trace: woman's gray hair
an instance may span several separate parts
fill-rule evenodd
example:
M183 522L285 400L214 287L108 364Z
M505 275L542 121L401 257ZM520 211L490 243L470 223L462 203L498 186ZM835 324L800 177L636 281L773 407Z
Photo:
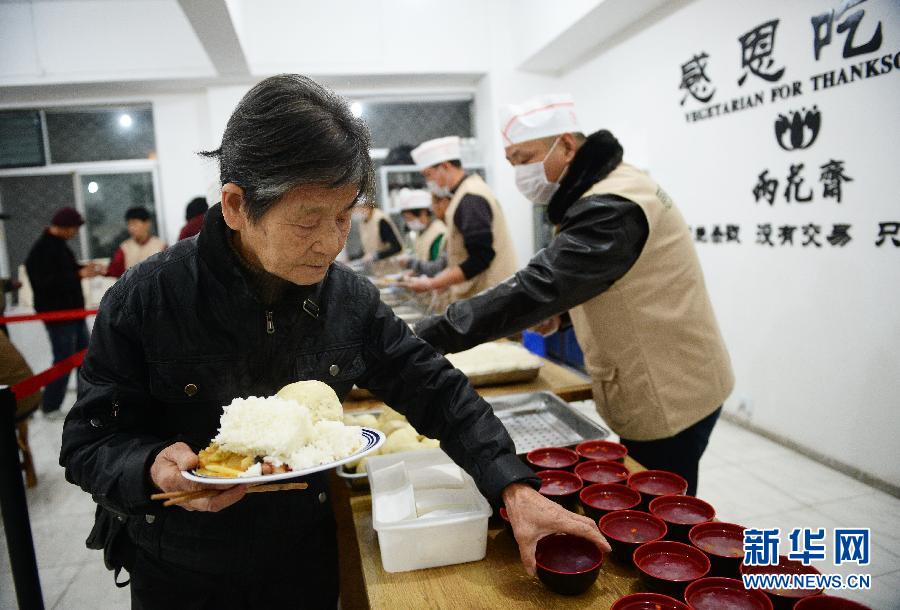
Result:
M294 74L283 74L265 79L253 87L239 102L227 124L220 147L216 150L200 152L202 156L219 159L221 184L233 183L242 188L248 217L254 222L259 220L272 205L288 192L302 185L324 185L330 187L340 187L353 184L358 186L357 201L371 201L374 190L374 168L369 154L370 140L368 128L362 120L353 116L345 99L305 76Z

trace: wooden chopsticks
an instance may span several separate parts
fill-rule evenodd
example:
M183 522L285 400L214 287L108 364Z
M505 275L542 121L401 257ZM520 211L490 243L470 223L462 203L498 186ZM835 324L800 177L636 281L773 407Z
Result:
M205 497L210 497L216 495L222 491L221 489L206 488L206 489L191 491L182 491L162 492L151 495L151 500L164 500L163 506L167 507L180 504ZM299 483L265 484L249 486L246 493L259 493L288 490L302 490L307 489L308 484L304 482Z

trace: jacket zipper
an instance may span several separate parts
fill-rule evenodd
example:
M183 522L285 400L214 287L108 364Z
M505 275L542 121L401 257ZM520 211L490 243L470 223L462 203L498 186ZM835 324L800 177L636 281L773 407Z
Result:
M266 311L266 331L268 335L274 334L275 331L273 311Z

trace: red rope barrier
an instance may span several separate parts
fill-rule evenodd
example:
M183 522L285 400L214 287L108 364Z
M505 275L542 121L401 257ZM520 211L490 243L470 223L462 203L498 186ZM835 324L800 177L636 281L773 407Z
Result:
M30 321L45 321L56 322L83 319L97 313L98 309L73 309L71 310L63 310L31 314L24 314L0 317L0 324L5 324Z
M10 388L15 395L17 401L31 395L58 378L66 374L75 368L81 366L87 350L85 349L55 364L46 370L34 376L24 380L14 385Z

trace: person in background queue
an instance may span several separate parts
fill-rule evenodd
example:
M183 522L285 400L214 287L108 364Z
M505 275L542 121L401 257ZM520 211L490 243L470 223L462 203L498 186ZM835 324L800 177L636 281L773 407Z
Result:
M353 217L359 224L360 239L363 249L363 261L368 262L379 261L400 254L402 250L400 233L393 221L380 209L371 205L361 207L354 211Z
M460 137L451 136L427 141L412 151L413 159L428 182L430 190L438 196L450 198L446 214L447 233L446 237L447 267L433 277L420 276L407 279L405 285L417 292L449 289L449 302L469 297L502 281L514 273L517 265L515 254L502 209L490 188L477 173L467 174L461 164Z
M431 210L432 200L432 194L427 191L415 189L402 189L398 195L398 207L408 229L417 233L414 245L414 260L429 262L437 260L441 252L446 230L446 226L442 220L435 217ZM407 266L412 261L406 261Z
M204 217L209 207L208 203L204 197L198 196L193 199L187 204L185 213L186 219L186 223L179 232L178 240L186 239L198 234L202 227Z
M381 300L373 283L334 260L346 242L354 209L372 196L374 177L367 126L352 114L346 100L304 76L287 74L261 80L242 98L226 126L220 148L205 154L220 161L221 202L209 210L198 238L181 241L119 280L103 298L80 379L78 400L65 422L60 459L68 480L79 485L99 503L93 541L105 541L112 566L128 567L134 608L335 608L338 596L338 549L326 471L302 477L308 489L246 495L244 484L226 489L193 483L180 474L198 465L197 451L216 435L223 407L239 396L271 396L289 382L313 379L329 384L342 400L356 384L405 415L421 434L440 439L442 449L471 475L489 502L506 505L525 566L533 574L536 541L549 533L562 532L586 537L603 550L609 549L595 522L570 512L536 492L540 480L517 456L507 430L461 372L421 340ZM205 489L217 492L168 509L150 500L152 492Z
M78 211L70 207L63 207L55 213L48 228L43 232L28 254L25 265L33 292L34 307L37 312L84 309L85 303L80 279L94 277L102 271L94 265L80 265L66 242L76 237L84 220ZM67 321L44 321L51 344L54 364L59 362L86 348L89 340L86 322L82 319ZM61 417L60 408L66 392L69 376L68 372L46 386L41 407L44 415L51 419Z
M165 249L166 245L164 241L151 233L152 221L150 212L143 206L131 207L126 212L125 217L129 239L123 241L113 255L105 274L109 277L121 277L128 269Z
M677 207L665 191L644 173L622 161L623 149L611 133L602 130L585 137L578 127L571 96L543 96L505 109L501 123L507 159L514 166L517 188L534 204L548 205L549 220L558 228L554 239L511 279L471 299L453 303L444 316L428 318L416 325L415 332L442 352L455 352L540 324L545 334L559 327L561 315L568 312L593 382L593 394L599 414L619 435L633 457L647 467L671 470L687 478L691 495L696 492L698 464L725 399L732 391L734 380L730 360L717 324L688 227Z

